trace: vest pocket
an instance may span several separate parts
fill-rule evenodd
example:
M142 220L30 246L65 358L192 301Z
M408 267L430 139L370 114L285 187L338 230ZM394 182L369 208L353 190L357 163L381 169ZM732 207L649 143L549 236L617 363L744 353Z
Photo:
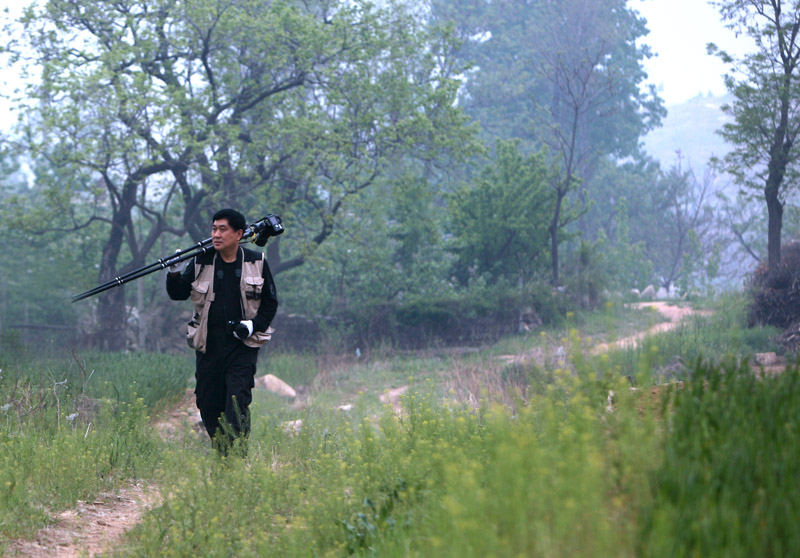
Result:
M267 342L271 340L272 335L275 330L271 327L267 327L269 328L264 332L258 331L253 333L251 336L244 340L244 345L255 348L261 347L263 345Z
M244 277L245 289L245 298L249 300L260 300L262 292L264 280L263 277Z
M192 300L196 305L198 302L202 303L207 295L209 290L210 282L206 280L202 281L196 280L191 285L191 296Z
M205 306L211 282L207 280L195 280L191 286L191 297L194 307L194 311L191 319L187 325L187 342L190 347L196 350L201 350L200 345L204 345L204 340L198 339L200 324L202 318L201 314Z

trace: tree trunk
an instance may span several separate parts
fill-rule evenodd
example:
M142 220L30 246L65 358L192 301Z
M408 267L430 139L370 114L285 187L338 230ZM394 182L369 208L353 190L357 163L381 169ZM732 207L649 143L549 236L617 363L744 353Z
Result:
M768 268L770 273L776 272L781 261L781 238L783 205L778 198L778 186L768 185L765 189L764 193L768 212Z
M99 330L95 333L100 349L108 351L119 351L124 350L126 343L127 318L125 306L124 285L110 289L99 296L98 307L98 322ZM103 249L100 268L100 283L114 279L115 275L118 258L124 239L123 233L126 213L117 212L112 219L112 225L109 237Z
M127 320L125 305L124 286L120 286L109 290L99 295L98 308L98 324L99 328L96 334L96 338L100 349L104 351L123 351L126 346Z
M553 218L550 225L549 230L551 241L552 284L557 287L559 283L559 269L558 236L560 217L560 213L562 205L566 192L558 188Z

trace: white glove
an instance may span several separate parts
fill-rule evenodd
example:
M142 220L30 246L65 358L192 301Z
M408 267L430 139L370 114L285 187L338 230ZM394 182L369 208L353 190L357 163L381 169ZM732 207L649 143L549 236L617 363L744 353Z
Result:
M169 273L181 273L185 269L188 264L188 259L180 262L174 263L168 267ZM179 248L176 253L182 252Z
M251 320L241 320L234 328L233 335L238 339L243 341L249 337L253 332L253 324Z

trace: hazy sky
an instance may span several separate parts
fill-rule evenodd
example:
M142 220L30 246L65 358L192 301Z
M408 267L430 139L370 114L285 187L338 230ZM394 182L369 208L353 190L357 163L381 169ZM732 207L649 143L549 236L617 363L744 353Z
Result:
M717 11L704 0L630 0L629 6L639 11L648 22L649 33L644 40L657 55L646 62L645 66L649 75L648 82L656 84L660 89L660 95L668 106L711 91L715 96L726 93L722 78L726 68L717 58L706 54L706 44L711 42L733 54L741 54L747 51L752 43L745 37L736 37L733 31L725 28Z
M726 68L714 57L708 56L705 51L705 43L712 42L733 53L740 54L746 50L749 44L746 39L735 38L733 32L724 28L715 9L704 0L630 0L629 6L639 11L647 20L650 33L645 40L658 55L646 62L646 67L649 75L648 82L656 84L660 89L660 94L667 106L684 101L700 93L711 92L717 96L726 92L721 77ZM15 117L10 111L6 102L0 99L0 129L6 129L15 121ZM15 73L0 67L0 91L8 91L16 82ZM12 12L18 12L20 2L14 2Z

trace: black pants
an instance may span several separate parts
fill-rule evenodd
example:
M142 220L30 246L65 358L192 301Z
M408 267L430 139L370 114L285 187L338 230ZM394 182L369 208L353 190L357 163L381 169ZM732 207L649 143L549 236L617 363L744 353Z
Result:
M196 352L196 402L204 425L215 447L225 452L236 436L246 438L250 430L249 406L252 401L252 390L254 386L258 349L245 346L225 328L209 328L205 353ZM220 422L223 416L227 427L221 428Z

